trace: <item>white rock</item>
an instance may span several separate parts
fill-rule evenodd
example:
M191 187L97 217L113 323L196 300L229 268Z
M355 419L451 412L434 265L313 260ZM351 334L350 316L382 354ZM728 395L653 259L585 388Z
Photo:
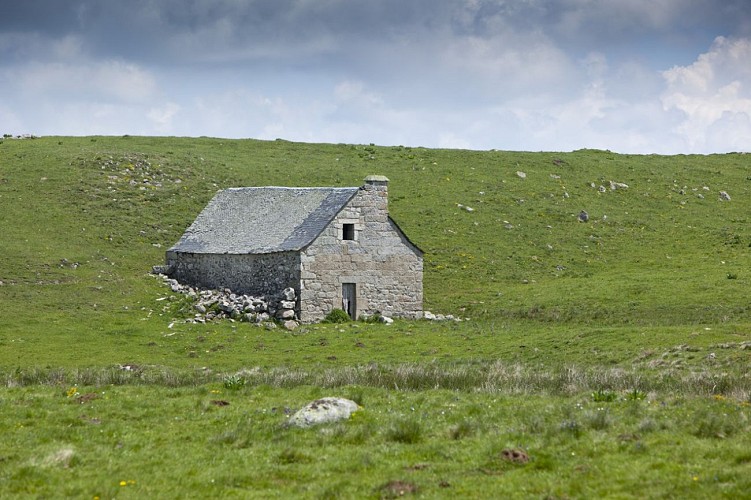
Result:
M295 413L288 421L288 425L305 428L320 424L334 422L349 418L351 414L357 411L360 407L353 401L347 399L335 397L325 397L312 402L308 404Z
M283 309L280 315L280 318L283 319L289 320L294 319L295 315L295 311L293 310L287 309Z

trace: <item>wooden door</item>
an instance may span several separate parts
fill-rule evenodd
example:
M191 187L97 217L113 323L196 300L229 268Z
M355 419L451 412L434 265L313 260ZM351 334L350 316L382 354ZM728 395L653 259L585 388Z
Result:
M342 283L342 308L352 319L356 319L356 283Z

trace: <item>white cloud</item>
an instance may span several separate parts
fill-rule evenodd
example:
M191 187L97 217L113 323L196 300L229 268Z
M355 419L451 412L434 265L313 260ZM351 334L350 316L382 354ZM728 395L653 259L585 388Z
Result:
M169 134L173 132L173 118L180 112L181 108L179 105L173 102L169 102L161 106L151 108L146 115L153 124L155 131L160 134Z
M748 124L751 114L751 39L731 40L718 36L708 52L700 55L695 62L688 66L676 66L662 73L667 87L661 98L665 110L679 110L684 116L675 131L684 136L689 150L702 152L713 151L718 152L744 148L748 150L751 139L751 131Z
M366 90L363 82L359 81L346 80L336 85L334 89L334 95L337 102L344 103L362 103L367 106L379 106L383 104L383 98L374 92Z
M49 97L58 97L66 99L84 99L111 100L132 103L144 102L155 95L157 91L157 84L152 74L136 65L118 61L104 61L100 62L66 62L32 63L15 68L11 71L22 93L40 98Z
M0 132L0 134L12 134L31 133L30 131L24 130L20 117L11 109L7 105L0 104L0 124L3 128Z

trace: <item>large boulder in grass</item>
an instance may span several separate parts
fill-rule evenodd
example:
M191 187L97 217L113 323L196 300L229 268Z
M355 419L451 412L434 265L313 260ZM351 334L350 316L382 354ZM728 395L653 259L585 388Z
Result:
M355 402L347 399L334 397L326 397L314 401L308 404L295 413L288 421L288 425L305 428L320 424L335 422L349 418L349 416L360 408Z

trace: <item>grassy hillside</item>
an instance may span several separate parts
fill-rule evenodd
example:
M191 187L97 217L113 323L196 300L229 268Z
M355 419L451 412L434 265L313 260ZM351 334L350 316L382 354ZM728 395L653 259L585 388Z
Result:
M741 497L748 494L751 334L748 287L751 276L751 230L748 225L751 156L738 154L706 156L634 156L587 150L568 153L487 152L197 138L51 137L0 142L0 371L4 388L0 395L0 498L222 498L393 498L404 495L429 498L528 497L532 498ZM149 273L218 189L234 186L356 186L371 173L388 175L391 214L425 253L425 306L430 310L470 319L462 322L397 321L391 326L364 323L303 325L293 333L227 321L202 325L185 323L192 305ZM306 431L285 428L288 413L311 400L334 394L350 397L364 406L350 421Z
M634 156L587 150L568 153L484 152L397 147L309 144L196 138L86 137L50 137L32 140L4 140L0 146L0 224L3 258L0 262L1 344L14 347L7 364L63 366L115 363L93 340L105 336L142 362L157 363L177 352L200 351L181 344L170 346L167 327L177 314L160 282L148 273L218 189L233 186L274 185L307 186L357 186L371 172L390 177L390 213L425 252L425 308L473 319L460 329L461 335L542 335L554 344L600 334L616 342L627 332L626 349L633 350L632 334L667 335L697 333L719 328L729 335L743 330L751 317L747 293L751 272L751 230L748 225L748 196L751 185L751 159L748 155L684 156ZM469 349L468 358L504 355L504 345L479 343ZM297 357L274 353L270 364L295 364ZM222 324L212 331L228 333L238 325ZM588 223L576 220L582 209L590 214ZM177 323L171 332L189 331L191 327ZM452 339L457 326L441 326ZM629 186L611 191L610 181ZM732 200L720 200L720 191L726 191ZM226 353L212 353L221 364ZM373 352L355 361L372 361ZM632 360L626 355L609 361ZM234 366L248 361L234 358ZM423 328L413 324L396 328Z

